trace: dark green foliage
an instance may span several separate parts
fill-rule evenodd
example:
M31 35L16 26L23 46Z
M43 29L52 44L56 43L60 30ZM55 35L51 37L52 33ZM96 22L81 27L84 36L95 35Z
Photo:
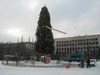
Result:
M52 54L54 51L54 41L53 37L52 30L51 30L45 27L47 26L51 28L52 28L50 22L50 15L46 6L44 6L41 11L40 14L37 28L36 35L36 39L35 46L36 52L43 54Z
M0 60L4 59L3 58L3 54L4 54L3 50L4 48L2 44L0 42Z

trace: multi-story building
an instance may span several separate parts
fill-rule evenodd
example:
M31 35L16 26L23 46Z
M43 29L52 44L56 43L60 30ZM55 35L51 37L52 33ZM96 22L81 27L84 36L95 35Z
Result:
M77 36L73 37L59 38L55 39L55 54L61 54L63 56L64 55L76 53L89 53L93 55L91 56L95 56L95 57L100 54L100 35L86 35L84 36Z

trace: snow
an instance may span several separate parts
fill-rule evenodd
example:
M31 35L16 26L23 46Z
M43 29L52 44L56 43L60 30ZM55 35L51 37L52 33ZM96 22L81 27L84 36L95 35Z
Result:
M69 68L63 67L21 67L17 66L16 68L16 66L2 65L0 62L0 75L100 75L100 61L98 61L96 67L92 67L87 69L85 65L85 68L81 68L76 66L72 67L72 66ZM41 66L39 65L46 66L53 66L54 65L59 66L60 65L61 66L61 64L57 64L53 63L53 65L49 64L45 64L45 65L42 63L37 63L38 65L36 66ZM31 65L31 62L30 64L26 63L28 64L23 64L26 65ZM11 62L10 62L10 64L15 64Z

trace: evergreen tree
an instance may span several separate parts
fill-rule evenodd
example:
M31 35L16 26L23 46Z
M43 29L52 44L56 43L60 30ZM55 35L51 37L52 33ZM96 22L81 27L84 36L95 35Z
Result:
M46 26L50 27L51 29L52 27L50 23L50 15L46 6L44 6L41 10L39 18L38 23L36 34L36 39L35 46L36 52L37 52L43 55L46 54L53 54L54 50L54 41L53 37L52 30L48 29Z
M2 60L4 55L4 44L2 43L0 43L0 60Z

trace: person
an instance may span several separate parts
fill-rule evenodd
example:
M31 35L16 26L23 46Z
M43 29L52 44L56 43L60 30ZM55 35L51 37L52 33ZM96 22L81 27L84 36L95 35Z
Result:
M90 68L90 59L88 57L87 62L87 68Z
M16 57L16 65L17 67L19 63L19 59L17 55Z
M60 62L60 58L58 58L56 62L58 65Z
M81 62L81 67L84 68L84 59L82 59Z

